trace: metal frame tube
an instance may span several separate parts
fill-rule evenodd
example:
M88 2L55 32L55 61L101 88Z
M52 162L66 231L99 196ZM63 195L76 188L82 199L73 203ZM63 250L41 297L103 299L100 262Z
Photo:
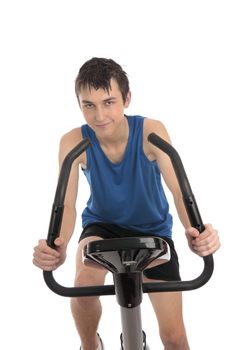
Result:
M134 308L130 308L120 307L121 316L122 328L123 342L124 350L143 350L143 335L142 330L141 313L141 309L139 304L138 306Z

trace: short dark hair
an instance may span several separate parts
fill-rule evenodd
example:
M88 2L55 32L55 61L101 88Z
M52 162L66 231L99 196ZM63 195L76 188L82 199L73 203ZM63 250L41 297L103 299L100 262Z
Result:
M129 90L129 82L126 74L123 70L121 66L112 59L94 57L83 64L80 69L77 77L75 81L75 92L78 98L81 89L88 87L89 89L93 88L97 90L97 89L101 88L107 91L108 93L111 88L111 78L115 79L118 84L120 90L122 95L123 100L125 103Z

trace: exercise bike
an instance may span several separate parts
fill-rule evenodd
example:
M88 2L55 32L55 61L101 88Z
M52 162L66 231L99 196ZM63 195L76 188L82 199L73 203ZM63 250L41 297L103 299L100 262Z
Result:
M143 237L143 233L141 237L121 238L102 240L98 240L88 243L84 250L84 254L86 263L90 263L99 264L113 273L114 285L78 287L65 287L56 282L51 271L43 271L44 280L49 288L54 292L59 295L67 297L74 297L115 295L120 308L122 325L121 346L123 350L142 350L149 349L146 343L146 339L145 334L142 330L141 313L140 307L143 293L150 293L176 291L186 291L196 289L207 283L213 272L214 267L213 256L209 255L203 258L204 266L202 273L196 279L185 281L155 282L147 283L142 283L142 274L144 269L153 262L163 263L169 260L169 246L162 238L156 237ZM179 155L176 149L153 132L148 137L148 141L163 151L170 157L183 197L183 199L191 225L196 228L201 233L205 228L203 224L195 198L193 194L181 160ZM54 200L50 221L48 233L47 242L50 247L55 248L54 241L59 235L62 221L65 195L71 168L73 161L85 151L90 144L89 139L84 139L67 155L61 168Z

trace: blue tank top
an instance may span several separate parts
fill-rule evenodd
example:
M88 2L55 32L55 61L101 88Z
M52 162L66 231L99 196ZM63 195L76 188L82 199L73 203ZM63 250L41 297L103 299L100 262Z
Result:
M130 230L137 231L148 234L164 236L171 239L172 223L172 217L169 212L169 207L161 182L161 175L156 161L149 161L143 150L143 128L144 118L140 116L126 116L129 126L129 134L128 141L123 160L118 163L112 163L107 157L101 148L97 138L93 130L87 125L82 126L82 134L84 138L88 137L93 145L87 149L87 168L83 170L90 186L90 197L82 214L82 221L83 227L91 223L101 222L115 224Z

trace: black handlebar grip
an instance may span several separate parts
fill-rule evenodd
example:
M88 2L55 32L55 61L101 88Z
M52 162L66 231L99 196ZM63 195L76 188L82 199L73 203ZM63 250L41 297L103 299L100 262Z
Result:
M184 204L186 208L187 214L189 218L190 222L193 227L197 228L199 232L203 232L205 228L203 222L194 196L188 179L183 165L180 157L178 153L174 147L159 136L151 132L148 137L148 141L160 149L164 152L169 156L173 166L183 197Z
M64 206L64 202L69 176L73 161L81 155L87 148L91 144L88 138L82 140L79 144L68 153L63 162L59 176L58 182L53 205L52 210L49 227L47 239L47 243L50 247L55 248L54 240L59 237L61 226L63 215Z

